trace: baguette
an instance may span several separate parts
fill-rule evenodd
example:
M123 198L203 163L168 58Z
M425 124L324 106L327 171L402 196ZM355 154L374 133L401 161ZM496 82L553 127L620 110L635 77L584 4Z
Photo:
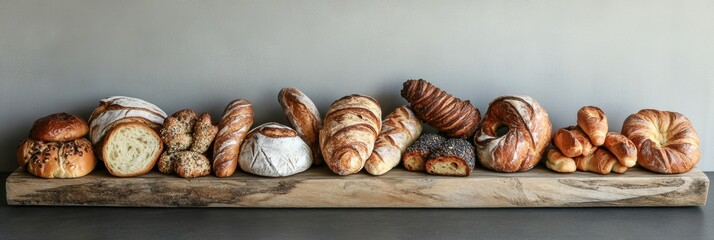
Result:
M365 168L367 172L373 175L381 175L387 172L399 164L402 154L408 146L412 144L417 137L421 134L422 127L420 121L407 106L401 106L385 117L385 119L382 123L382 130L378 137L373 151L370 157L366 160Z
M218 125L219 131L215 137L214 150L214 160L212 165L214 174L219 177L227 177L232 175L235 171L238 165L238 158L241 144L253 122L254 114L252 105L249 101L241 99L236 99L228 104Z

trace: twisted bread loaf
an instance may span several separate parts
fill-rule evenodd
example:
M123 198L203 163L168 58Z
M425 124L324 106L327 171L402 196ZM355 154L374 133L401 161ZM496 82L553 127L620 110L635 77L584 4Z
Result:
M349 175L360 171L364 166L366 160L372 153L376 139L381 130L381 109L379 103L371 97L355 94L344 97L332 103L330 106L323 122L323 127L320 131L319 139L324 161L332 171L340 175Z
M480 128L475 135L475 142L480 163L490 169L503 172L509 172L526 171L534 167L539 161L551 138L552 127L547 113L533 98L526 96L503 96L495 99L491 102Z
M373 152L366 162L365 168L371 175L381 175L387 172L399 164L403 152L421 133L422 127L420 121L407 106L401 106L385 117L385 119L382 123L382 130L377 139Z
M418 80L409 80L404 82L401 94L411 105L412 110L423 120L441 132L445 133L450 137L468 139L473 136L480 121L480 111L467 101L464 101L449 94L422 79Z
M700 161L701 155L698 135L690 122L686 117L679 113L649 109L644 109L628 117L623 124L622 134L628 137L634 143L638 150L637 159L637 163L645 168L658 173L683 173L689 171Z
M232 175L238 166L238 157L241 144L253 122L254 111L252 105L249 101L241 99L236 99L229 103L225 109L222 117L218 125L219 131L216 136L214 146L213 170L216 176L221 177L227 177Z

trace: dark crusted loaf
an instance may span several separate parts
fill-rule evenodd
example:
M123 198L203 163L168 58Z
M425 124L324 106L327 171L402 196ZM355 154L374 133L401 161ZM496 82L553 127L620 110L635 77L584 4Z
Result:
M431 133L421 135L415 142L406 149L402 157L402 161L406 169L410 171L426 171L426 162L432 151L440 147L446 140L446 138L437 134Z
M469 176L475 167L475 149L468 141L461 139L453 138L447 140L437 149L432 152L429 159L426 164L426 169L428 173L437 175L458 176Z

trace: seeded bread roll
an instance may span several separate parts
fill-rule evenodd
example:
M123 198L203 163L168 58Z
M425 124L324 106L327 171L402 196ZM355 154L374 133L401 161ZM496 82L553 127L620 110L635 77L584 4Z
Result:
M376 100L368 96L355 94L342 97L331 104L325 117L319 138L321 148L325 162L332 171L340 175L348 175L358 172L363 168L367 158L371 155L378 135L381 131L382 124L381 117L382 114L380 105Z
M546 167L556 172L565 173L571 173L577 170L576 164L574 159L566 156L559 151L557 147L550 147L547 153Z
M239 165L243 171L262 176L271 177L283 177L293 175L307 170L312 164L312 154L308 145L300 138L295 130L281 124L270 122L261 125L251 130L246 137L241 147L239 158Z
M164 126L160 129L159 133L163 142L165 145L165 150L169 152L174 152L188 149L193 142L193 139L191 133L197 119L197 114L193 111L189 109L183 109L166 118L164 122Z
M218 125L219 131L215 138L214 149L213 153L214 155L212 168L215 175L219 177L227 177L232 175L235 171L238 165L238 157L241 144L253 122L254 111L252 105L249 101L241 99L237 99L228 104Z
M41 118L35 121L30 132L30 138L41 141L52 141L57 142L66 141L70 141L81 138L87 134L89 130L88 123L83 119L81 117L63 112L64 113L56 113Z
M475 167L475 151L473 146L466 140L455 138L447 140L438 148L431 153L430 158L426 163L426 171L431 174L437 175L456 176L469 176Z
M90 173L96 167L96 160L93 152L91 143L85 138L81 138L63 142L45 142L32 139L25 140L17 149L17 159L20 166L26 169L29 173L38 177L47 178L75 178L84 176Z
M319 136L319 131L322 127L322 120L319 112L313 101L296 88L284 88L279 92L278 99L286 117L300 137L310 146L313 157L313 164L317 165L323 162L318 140Z
M426 162L433 151L441 146L446 140L446 138L440 135L432 133L421 135L413 144L406 148L405 152L402 157L402 161L405 168L410 171L426 171Z
M193 128L193 135L192 133L193 142L191 145L189 150L194 152L201 153L206 153L210 147L214 140L218 131L218 127L212 124L211 116L207 113L203 113L203 114L199 116Z
M401 94L411 105L411 109L423 120L441 132L445 133L450 137L455 137L465 139L469 139L473 136L480 121L480 112L468 100L464 101L449 94L422 79L418 80L409 80L404 82Z
M190 151L180 151L173 155L174 161L174 170L180 177L185 178L192 178L206 176L210 175L211 166L210 162L206 156L202 154L196 152Z
M136 122L120 123L113 127L105 136L100 147L100 154L109 173L118 177L129 177L142 175L150 171L153 167L161 154L163 149L163 145L159 136L154 130L142 123Z
M615 156L616 156L620 164L626 167L632 167L636 164L637 160L637 149L634 143L626 137L618 133L613 132L609 132L606 137L603 147L609 151Z
M377 140L372 154L366 161L365 168L369 174L376 175L381 175L387 172L399 164L403 152L422 132L421 122L407 106L400 106L393 112L386 116L382 124L382 130Z
M595 146L600 146L604 143L606 135L608 131L608 126L607 117L603 111L599 108L594 106L586 106L581 108L578 112L577 117L577 124L588 136L591 142Z
M137 98L119 96L115 96L100 100L100 104L91 115L89 122L90 127L89 132L91 142L96 145L102 140L108 131L118 124L129 122L140 122L157 131L162 127L164 120L167 116L165 112L153 104Z

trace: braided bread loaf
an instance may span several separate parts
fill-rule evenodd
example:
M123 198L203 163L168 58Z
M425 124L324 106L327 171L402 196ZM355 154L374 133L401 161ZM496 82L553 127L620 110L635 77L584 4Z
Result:
M411 105L412 110L423 120L441 132L445 133L450 137L468 139L473 136L480 120L480 111L467 101L464 101L449 94L422 79L418 80L409 80L404 82L401 94Z

